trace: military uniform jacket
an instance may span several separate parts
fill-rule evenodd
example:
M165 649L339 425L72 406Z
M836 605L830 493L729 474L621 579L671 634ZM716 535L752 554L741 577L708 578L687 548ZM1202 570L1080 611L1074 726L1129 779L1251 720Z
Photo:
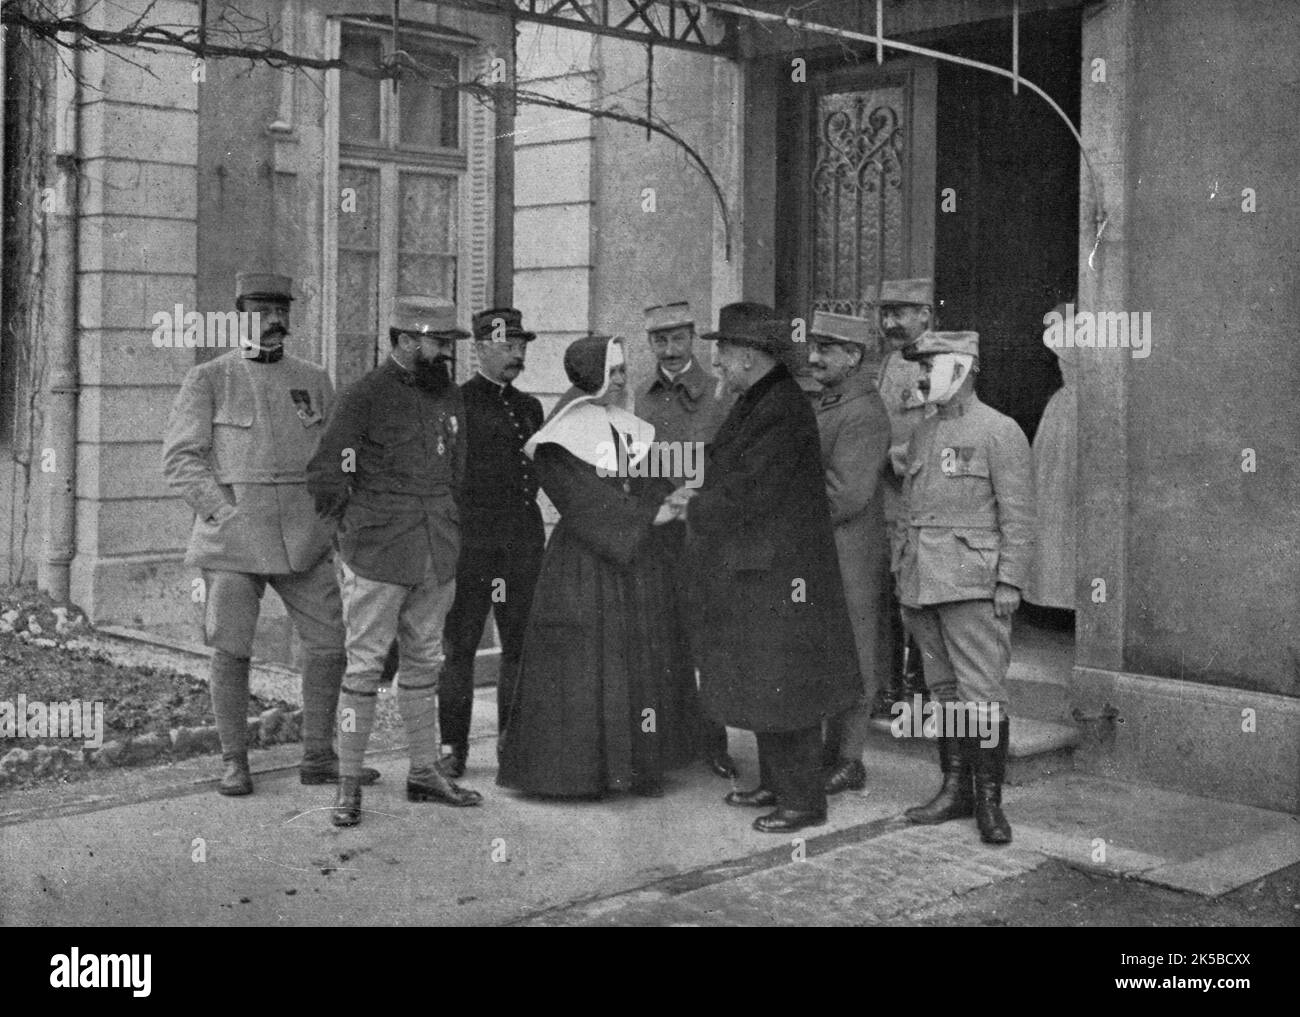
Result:
M339 532L339 549L342 559L357 575L375 581L414 587L424 581L431 562L439 583L453 579L460 541L458 500L465 469L464 405L459 389L453 385L439 397L416 385L415 375L391 358L343 392L308 469L308 487L314 497L347 500Z
M945 405L918 427L909 443L904 495L904 515L898 522L904 538L894 552L900 603L913 607L970 599L992 599L997 582L1024 589L1033 560L1035 514L1032 463L1029 446L1017 423L971 396L964 403Z
M467 460L462 500L462 543L467 547L534 545L539 549L544 541L544 530L537 500L538 482L533 465L522 447L542 425L543 411L539 399L509 386L498 385L479 373L460 387L466 414Z
M696 358L692 357L688 367L671 382L657 367L654 377L636 396L636 414L653 425L657 442L699 442L706 445L712 441L734 400L725 396L721 398L716 394L717 379L704 369ZM682 487L687 478L678 476L672 478L675 487Z
M170 484L178 489L196 514L185 562L200 568L258 574L285 574L309 570L329 551L334 527L317 517L306 486L306 466L315 451L335 395L328 374L318 366L286 354L277 363L256 363L234 350L189 370L173 406L163 443L163 472Z
M766 733L804 729L849 706L857 694L859 670L832 529L816 421L810 402L786 367L778 365L739 397L708 451L702 487L687 507L688 543L685 557L691 574L691 612L694 657L699 667L703 707L718 722Z

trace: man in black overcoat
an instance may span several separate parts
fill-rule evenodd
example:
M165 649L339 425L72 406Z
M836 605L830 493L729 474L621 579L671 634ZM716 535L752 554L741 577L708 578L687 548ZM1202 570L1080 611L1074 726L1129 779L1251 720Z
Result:
M759 752L760 784L754 791L733 791L724 800L734 806L776 807L753 824L761 832L787 832L826 822L826 802L821 769L821 721L853 704L860 682L853 634L844 598L821 459L818 426L809 402L783 361L791 349L790 326L763 304L739 303L722 308L718 331L703 337L717 343L713 362L719 376L739 396L708 450L702 486L677 490L667 502L686 518L693 577L692 602L703 709L719 723L756 731Z
M477 313L472 320L478 372L460 387L466 410L467 464L461 503L462 546L457 567L455 598L443 630L446 659L438 688L442 742L451 749L441 762L446 775L456 780L465 772L472 715L475 658L489 610L493 611L502 649L497 690L498 733L506 730L524 635L545 542L543 522L537 499L538 483L524 445L542 425L543 411L539 399L516 389L512 383L524 369L527 345L536 335L523 329L520 311L512 308L494 308Z

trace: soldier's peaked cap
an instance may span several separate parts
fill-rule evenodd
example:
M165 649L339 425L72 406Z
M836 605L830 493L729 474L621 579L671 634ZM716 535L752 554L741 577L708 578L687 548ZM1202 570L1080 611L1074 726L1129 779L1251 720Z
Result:
M682 327L687 325L694 326L695 322L688 302L682 301L673 303L657 305L645 308L644 326L647 333Z
M878 305L934 306L934 284L932 278L913 278L907 279L883 280L880 285Z
M440 297L419 295L397 297L389 322L390 329L419 335L433 335L443 338L469 338L469 333L458 327L456 306L453 302Z
M842 343L850 343L871 347L875 345L872 323L867 319L815 310L810 334L813 338L824 339Z
M536 333L522 329L522 314L518 309L505 307L489 309L479 312L472 317L473 339L482 341L520 339L531 343L536 337Z
M930 356L943 353L966 354L979 358L979 333L971 331L926 331L901 350L905 359L915 361Z
M292 301L292 277L271 273L240 272L236 274L236 300L245 299L262 299Z

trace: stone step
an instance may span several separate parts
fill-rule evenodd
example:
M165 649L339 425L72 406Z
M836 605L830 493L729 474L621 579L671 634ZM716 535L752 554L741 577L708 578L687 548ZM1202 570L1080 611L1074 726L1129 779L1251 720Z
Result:
M1048 677L1036 669L1013 663L1007 675L1006 684L1011 706L1016 716L1051 722L1070 723L1069 687L1067 682L1057 680L1055 675Z
M1007 783L1014 785L1025 784L1073 769L1073 752L1079 741L1079 733L1075 725L1015 715L1011 724L1011 743L1008 750ZM908 753L931 760L937 759L937 751L929 738L921 737L894 737L889 718L876 718L871 723L873 735L868 747Z

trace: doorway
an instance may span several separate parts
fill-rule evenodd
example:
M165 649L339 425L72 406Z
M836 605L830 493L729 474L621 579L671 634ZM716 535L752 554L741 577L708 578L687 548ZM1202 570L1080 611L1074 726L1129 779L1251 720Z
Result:
M1062 383L1055 357L1042 343L1044 314L1077 292L1080 156L1073 137L1051 108L1026 90L1013 94L1011 81L976 69L916 57L875 63L873 48L835 49L809 62L807 83L784 82L778 109L776 256L777 310L793 318L821 309L874 317L874 290L881 278L934 276L936 328L979 331L981 352L977 391L982 401L1015 419L1032 442L1047 402ZM1074 658L1072 611L1042 611L1028 604L1016 617L1013 640L1012 693L1039 720L1067 720L1069 677ZM1080 110L1081 11L1075 8L1021 18L1020 72L1048 92L1077 124ZM1000 66L1010 66L1010 20L966 24L916 40L926 46Z

